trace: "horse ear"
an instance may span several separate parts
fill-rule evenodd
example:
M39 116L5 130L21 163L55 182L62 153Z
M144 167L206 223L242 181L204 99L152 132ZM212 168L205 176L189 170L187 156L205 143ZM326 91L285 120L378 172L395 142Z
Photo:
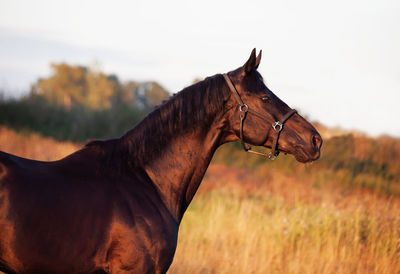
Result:
M256 69L256 50L255 47L252 51L250 56L248 60L244 65L244 70L246 74L250 73L255 67Z
M256 69L257 69L260 63L262 55L262 51L261 49L256 59L255 68Z

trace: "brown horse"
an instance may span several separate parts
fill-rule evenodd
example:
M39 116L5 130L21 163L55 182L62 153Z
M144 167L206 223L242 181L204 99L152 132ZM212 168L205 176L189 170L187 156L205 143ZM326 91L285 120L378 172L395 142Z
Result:
M159 106L134 128L118 139L91 142L80 150L58 161L50 162L35 161L0 152L0 270L9 273L166 273L173 259L177 241L178 229L184 213L196 192L213 155L217 148L224 143L241 139L245 150L251 149L243 142L273 148L273 153L268 157L275 158L279 151L292 154L301 162L313 161L319 158L322 140L315 128L276 96L267 88L257 70L261 57L253 51L245 65L224 75L218 74L184 89Z

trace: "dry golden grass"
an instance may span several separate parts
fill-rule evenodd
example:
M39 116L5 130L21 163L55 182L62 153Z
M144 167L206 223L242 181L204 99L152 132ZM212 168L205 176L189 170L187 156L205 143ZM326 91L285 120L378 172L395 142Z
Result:
M48 161L57 160L79 149L80 146L69 142L58 142L51 138L45 138L38 134L29 132L22 132L18 133L6 127L0 127L0 150L17 155L18 156L37 160Z
M206 179L184 217L180 230L177 252L169 273L400 273L400 202L398 198L383 196L365 191L355 190L344 194L340 189L330 188L325 189L317 188L306 182L300 182L293 178L284 177L280 174L272 174L268 181L264 182L255 175L243 170L233 171L226 167L213 165L209 169Z
M308 180L285 176L281 173L271 170L249 170L229 168L223 165L212 164L200 189L185 215L180 229L178 246L174 261L168 273L400 273L400 199L393 196L387 196L369 191L343 189L339 185L325 184L316 184ZM30 133L18 133L3 127L0 131L0 149L20 156L42 160L55 160L67 155L81 147L70 143L62 143Z

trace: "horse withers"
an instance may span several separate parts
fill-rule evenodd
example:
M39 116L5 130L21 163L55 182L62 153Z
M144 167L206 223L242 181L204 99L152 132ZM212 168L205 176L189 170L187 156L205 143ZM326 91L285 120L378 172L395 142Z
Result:
M196 192L214 153L219 146L227 142L241 140L245 151L252 151L248 144L272 148L268 157L274 159L281 152L292 154L299 162L309 162L319 159L322 140L315 128L295 111L290 108L267 88L257 70L262 56L253 50L247 62L237 69L224 74L217 74L184 89L156 108L131 130L118 139L90 142L80 150L58 161L44 162L25 159L0 151L0 270L9 273L165 273L172 262L177 242L178 229L184 213Z

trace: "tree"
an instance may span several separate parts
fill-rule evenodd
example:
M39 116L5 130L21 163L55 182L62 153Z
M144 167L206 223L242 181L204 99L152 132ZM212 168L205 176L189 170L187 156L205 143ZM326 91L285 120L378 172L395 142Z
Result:
M49 78L43 79L39 79L32 89L32 93L40 95L53 104L67 108L78 105L87 107L91 109L106 109L112 107L112 99L116 94L120 83L109 79L104 73L91 71L87 67L79 66L71 66L64 63L50 65L52 66L53 73Z
M134 81L128 81L123 87L125 100L131 104L133 104L141 109L150 109L157 105L159 105L161 102L169 97L169 93L161 85L154 81L148 82L139 83Z

